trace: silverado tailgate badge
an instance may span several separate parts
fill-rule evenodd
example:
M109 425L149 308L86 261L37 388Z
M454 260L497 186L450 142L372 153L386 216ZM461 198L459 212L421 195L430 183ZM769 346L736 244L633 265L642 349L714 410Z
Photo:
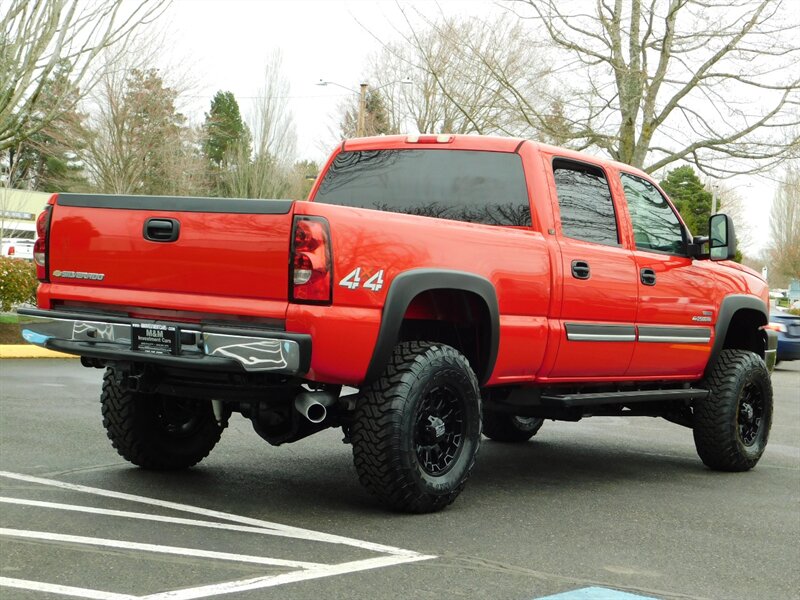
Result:
M105 273L97 273L74 271L69 271L55 270L53 272L53 276L57 277L75 279L81 279L98 281L102 281L105 277Z

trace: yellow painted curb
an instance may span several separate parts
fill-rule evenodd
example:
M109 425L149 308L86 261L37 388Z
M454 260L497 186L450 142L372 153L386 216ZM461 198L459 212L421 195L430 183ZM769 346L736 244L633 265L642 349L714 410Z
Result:
M25 358L78 358L77 356L53 351L30 344L23 344L21 345L0 345L0 359L7 358L14 358L18 359Z

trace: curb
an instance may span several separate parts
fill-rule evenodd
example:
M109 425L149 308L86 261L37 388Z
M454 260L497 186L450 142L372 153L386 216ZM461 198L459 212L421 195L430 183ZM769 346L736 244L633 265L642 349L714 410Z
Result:
M0 359L56 358L73 359L79 358L77 356L53 351L30 344L13 344L11 345L0 345Z

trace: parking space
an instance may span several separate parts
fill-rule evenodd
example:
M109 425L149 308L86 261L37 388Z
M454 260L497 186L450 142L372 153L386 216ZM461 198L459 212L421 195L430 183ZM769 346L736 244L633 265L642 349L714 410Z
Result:
M272 448L257 437L246 420L234 417L219 446L200 466L181 473L148 472L130 466L111 449L100 422L98 396L101 371L81 368L76 361L1 361L0 478L0 598L39 600L58 596L102 599L231 597L240 600L271 598L486 598L574 600L630 600L644 598L754 598L793 600L799 597L800 529L800 364L780 365L773 378L776 394L775 423L767 452L756 470L742 474L711 473L696 458L689 431L658 419L591 419L574 424L548 422L532 442L518 446L485 442L466 491L451 508L433 515L396 515L382 510L360 487L339 431L328 431L293 445Z
M73 586L21 577L0 577L0 586L89 598L143 597L154 600L200 598L235 592L254 590L313 579L431 559L435 557L393 547L174 502L15 473L1 472L3 494L0 503L4 505L0 535L11 541L4 542L4 548L12 550L3 570L13 570L21 574L40 570L40 547L32 552L5 546L14 542L38 541L84 548L111 549L122 559L122 567L130 569L125 553L134 554L140 563L146 563L148 554L191 559L190 567L199 561L204 562L202 575L179 574L180 569L168 569L169 581L159 581L159 569L131 569L137 573L134 587L123 593L117 590L97 590L80 587L81 571L69 569L59 574L60 579L75 579ZM138 506L138 511L98 506L97 497ZM174 585L176 579L194 580L192 586L178 590L162 588ZM166 545L158 542L165 537L186 539L186 546ZM127 528L129 535L124 540L114 534ZM28 484L23 488L8 488L8 482ZM83 497L92 495L96 501L90 504L82 503ZM119 587L119 580L108 580L109 587ZM63 501L43 500L42 497L62 497ZM133 526L122 526L119 521L138 522ZM239 571L239 577L231 580L232 572ZM35 522L38 529L26 529ZM40 527L45 522L52 527Z

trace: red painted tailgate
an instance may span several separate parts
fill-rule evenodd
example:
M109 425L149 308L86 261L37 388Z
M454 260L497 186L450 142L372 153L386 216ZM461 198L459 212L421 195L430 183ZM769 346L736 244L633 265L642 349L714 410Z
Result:
M92 300L93 289L99 297L108 298L108 290L119 290L120 303L124 303L124 290L139 292L161 292L158 303L160 308L170 308L170 293L180 296L187 294L219 298L219 313L228 312L223 298L259 299L286 302L288 290L288 260L293 203L286 201L260 201L180 198L148 199L129 197L60 195L53 209L49 247L51 290L53 299L58 295L58 285L86 287L86 300ZM145 240L145 222L154 219L172 219L180 225L178 239L170 242ZM101 280L86 279L69 273L103 274Z

